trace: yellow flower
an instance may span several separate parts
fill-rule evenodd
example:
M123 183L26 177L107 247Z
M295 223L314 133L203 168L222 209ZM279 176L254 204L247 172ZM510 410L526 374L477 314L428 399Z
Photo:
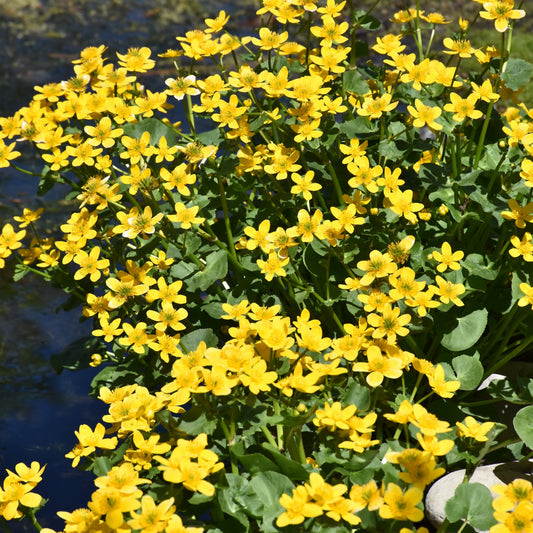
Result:
M92 499L88 504L89 509L98 515L105 516L105 522L107 526L113 530L119 529L124 522L124 514L133 511L142 505L137 498L137 494L132 494L128 492L124 492L115 488L102 488L92 493Z
M288 257L283 259L280 258L276 252L270 252L266 261L259 259L257 260L257 264L260 268L262 274L265 274L265 279L270 282L275 276L279 276L283 277L286 276L286 272L283 267L284 267L288 264L290 260Z
M262 391L267 391L271 390L270 385L276 381L278 377L277 371L267 371L267 362L263 359L259 359L247 367L239 377L242 384L248 388L252 394L258 395Z
M465 304L457 297L464 293L466 289L462 283L455 284L437 275L435 279L438 285L437 292L440 298L441 302L446 303L452 302L458 306L462 306Z
M129 159L130 165L138 164L142 157L150 157L153 152L153 147L150 146L150 131L144 131L140 138L130 137L125 135L121 137L121 142L126 149L126 151L120 153L120 157L124 159Z
M79 442L72 451L65 455L65 457L73 459L73 468L77 465L82 456L87 456L94 452L96 448L108 449L111 450L115 449L118 441L117 437L105 438L105 427L100 423L98 423L93 431L88 425L82 424L77 431L74 432Z
M37 461L32 461L30 467L26 466L23 462L19 463L15 466L15 473L7 469L6 470L11 480L17 481L22 483L26 483L32 487L35 487L42 479L42 474L44 471L46 465L42 467L40 465Z
M524 294L526 296L521 296L523 297L518 300L518 304L520 307L524 307L527 305L531 305L532 310L533 308L533 287L531 287L526 283L520 283L520 289Z
M347 167L348 171L354 176L347 182L350 187L355 188L364 185L368 192L373 193L378 193L378 187L375 179L382 174L383 168L379 165L372 165L366 156L360 156L355 159L355 161L348 163Z
M331 47L334 43L339 44L347 41L349 39L343 35L349 28L348 22L342 22L338 25L332 16L328 15L322 15L322 26L311 26L311 33L316 37L321 38L320 45L323 47Z
M160 332L164 332L169 327L176 331L180 331L186 328L182 321L188 316L188 312L183 308L175 309L171 302L163 301L161 305L161 311L149 310L147 312L147 317L156 322L155 329Z
M420 404L413 404L412 418L409 421L413 423L417 427L418 427L424 436L434 436L439 433L443 433L450 430L448 422L439 420L436 416L430 413Z
M364 224L365 220L363 217L357 217L357 205L353 204L349 204L341 210L333 205L331 208L331 212L335 217L338 221L343 231L350 233L350 234L354 232L355 228L354 226Z
M361 106L357 108L357 114L361 116L367 116L370 120L380 118L384 113L395 109L399 101L391 102L392 97L389 93L374 98L370 97L365 97Z
M510 20L514 20L522 18L525 16L525 11L520 9L521 10L514 9L514 0L491 0L489 1L483 2L483 9L486 11L481 11L479 14L481 18L488 20L494 20L495 28L498 32L505 32L509 26Z
M140 530L146 533L158 533L164 530L175 510L174 501L174 497L164 500L158 504L154 501L152 497L148 495L144 495L141 500L141 508L140 513L131 513L132 519L127 522L128 526L133 530Z
M500 522L490 528L490 533L527 533L533 529L533 503L530 501L520 501L512 512L494 512L494 518Z
M219 103L219 113L212 114L211 116L214 121L219 123L219 127L229 126L232 130L238 128L237 118L241 116L246 112L247 108L243 106L239 107L239 99L234 93L230 97L228 102L221 100Z
M0 234L0 251L5 250L9 250L13 251L21 247L23 245L20 241L24 238L26 234L26 230L23 229L17 232L14 229L12 225L8 223L4 225Z
M490 422L480 423L476 421L472 416L468 416L464 419L464 423L458 422L456 423L458 436L466 438L472 438L479 442L484 442L488 440L487 433L495 426L494 422Z
M101 250L98 246L92 248L90 252L88 253L81 249L74 257L73 261L81 267L75 272L74 277L75 280L80 280L89 275L91 282L95 282L99 280L102 274L101 271L107 269L110 263L108 259L99 259L99 255Z
M41 503L42 499L40 495L32 492L33 485L16 481L8 476L4 479L3 490L0 488L0 516L7 520L19 519L24 514L18 509L19 505L31 508L38 507Z
M521 240L518 236L512 236L510 241L513 246L514 247L509 250L509 254L513 257L521 257L527 262L533 262L533 247L532 236L529 232L525 232Z
M375 328L372 334L372 338L382 338L386 336L387 342L394 344L396 340L396 335L405 336L410 332L405 326L410 322L411 318L409 314L404 314L400 315L401 311L399 307L393 307L388 303L386 303L381 311L381 315L371 313L368 317L368 323Z
M400 487L393 483L389 483L386 488L383 498L383 503L379 509L379 516L385 519L402 520L409 520L415 522L421 521L424 517L424 512L419 508L415 506L422 501L423 495L423 491L414 487L410 488L404 493Z
M121 54L117 52L117 57L118 55L120 65L130 71L139 72L145 72L151 69L155 66L155 60L149 59L152 51L147 47L136 48L138 47L133 47L128 49L127 54Z
M291 124L290 127L295 133L294 140L296 143L300 143L305 140L308 141L321 137L323 133L319 128L320 123L320 119L310 120L306 119L299 124Z
M259 38L252 37L251 42L263 50L278 50L282 44L286 42L289 36L287 31L280 33L273 32L269 28L265 27L261 27L259 30Z
M511 211L504 211L500 213L502 217L507 220L514 220L517 227L521 229L525 228L527 222L531 222L533 219L533 202L528 203L526 206L520 206L516 200L511 197L508 201L508 205Z
M196 216L199 210L199 206L195 205L188 208L181 202L176 202L174 207L175 211L175 214L166 216L168 217L166 218L172 222L181 223L181 228L185 230L190 229L193 225L197 225L202 224L205 220L205 218Z
M371 481L363 485L353 485L350 491L349 496L356 506L356 511L366 508L370 511L374 511L379 509L383 502L383 487L380 489L374 480Z
M422 451L415 449L406 449L401 452L393 452L386 454L386 458L391 462L395 464L400 464L406 471L399 474L401 480L416 488L422 490L436 479L445 473L445 469L441 467L437 469L435 459L432 454L426 451Z
M528 501L533 502L533 486L531 482L525 479L518 478L506 485L496 485L490 488L492 491L499 495L499 496L494 499L492 505L496 512L505 512L514 509L516 505L522 501Z
M368 363L354 363L352 367L354 372L369 372L366 380L369 385L374 388L380 385L385 377L393 379L399 378L402 374L403 363L400 358L383 356L380 349L377 345L372 345L368 347L366 354Z
M294 524L300 524L308 517L319 517L323 512L320 506L315 503L312 503L308 492L304 486L297 486L293 491L291 497L287 494L282 494L279 501L281 505L285 510L276 520L277 527L283 527Z
M432 251L432 257L440 263L437 266L437 270L442 273L446 271L448 267L452 270L459 270L460 266L458 262L464 257L464 253L461 251L452 252L450 244L448 242L444 242L441 247L441 251Z
M431 387L435 393L444 398L449 398L453 397L453 393L458 389L459 389L461 385L460 381L454 380L450 381L446 381L444 375L444 370L441 364L437 364L434 369L433 372L428 375L428 380Z
M409 189L404 191L398 190L390 193L384 202L384 206L389 208L393 212L399 216L402 216L412 224L416 224L417 220L415 213L423 210L424 206L422 203L417 202L413 202L413 191Z
M455 40L448 37L443 40L444 46L449 49L443 52L450 55L458 55L462 58L470 58L476 51L471 45L470 41L461 39Z
M392 288L389 292L389 296L393 299L397 301L404 298L416 298L417 294L423 290L427 282L419 282L415 281L415 273L410 267L404 267L389 276L389 283Z
M467 118L476 119L480 118L483 114L480 110L476 110L475 107L478 98L476 94L470 94L467 98L463 98L456 93L450 93L450 103L444 105L444 110L455 113L452 118L457 122L461 122Z
M123 323L123 330L126 336L119 339L119 343L127 347L131 346L134 352L140 354L144 354L154 338L154 335L148 335L146 331L147 324L144 322L138 322L135 327L128 323Z
M84 131L90 136L89 143L93 146L97 146L101 145L106 148L111 148L115 143L115 138L120 137L123 133L124 129L120 128L114 127L110 118L106 116L100 119L98 123L94 126L85 126Z
M307 210L300 210L297 215L298 221L298 226L287 229L287 234L292 237L300 236L303 243L304 242L310 242L313 240L314 236L318 229L323 217L322 213L318 208L311 216Z
M129 239L134 239L140 234L142 238L147 239L149 234L150 235L154 233L156 224L163 218L163 214L159 213L153 216L150 206L146 206L141 214L135 206L128 213L121 211L117 212L117 217L121 223L113 228L113 232Z
M75 146L66 146L66 153L70 156L74 158L71 163L73 167L77 167L82 165L93 166L95 162L94 158L102 152L102 148L94 148L91 144L89 139Z
M186 95L191 96L195 96L200 94L200 90L195 87L196 78L193 74L188 76L184 77L169 78L165 80L165 84L166 84L168 88L165 92L167 94L173 96L178 100L182 100Z
M355 405L349 405L343 408L340 402L333 402L331 406L328 402L326 402L323 409L317 409L313 423L320 429L324 427L330 431L334 431L337 429L342 430L346 430L350 429L349 420L355 413L357 409Z
M409 105L407 109L410 115L415 119L413 122L413 126L417 128L421 128L426 125L431 129L438 131L442 129L442 126L434 121L442 114L442 110L439 107L426 105L417 98L415 101L415 106Z
M500 99L500 95L492 90L493 88L490 79L486 79L481 85L477 85L475 82L471 82L473 93L477 98L487 102L494 101L494 102Z
M322 187L320 184L312 182L315 174L314 171L309 171L303 176L297 173L292 173L291 179L295 184L291 189L291 194L302 194L302 195L306 201L311 200L313 191L319 191Z
M342 163L345 164L357 162L359 158L365 155L366 151L365 151L368 145L368 141L365 141L361 144L358 138L354 138L350 140L350 145L340 144L339 148L342 153L347 156L343 158Z
M10 165L10 161L18 157L22 154L14 149L16 143L14 142L8 145L5 144L4 140L0 138L0 168L7 167Z
M388 55L392 56L400 53L407 47L401 43L402 35L388 34L384 36L376 38L376 44L371 48L376 52L383 55Z
M388 253L383 254L377 250L372 250L369 255L369 259L357 262L357 268L365 272L364 276L361 278L360 283L365 286L369 285L377 278L381 278L386 277L397 270L397 265L392 260L392 259Z

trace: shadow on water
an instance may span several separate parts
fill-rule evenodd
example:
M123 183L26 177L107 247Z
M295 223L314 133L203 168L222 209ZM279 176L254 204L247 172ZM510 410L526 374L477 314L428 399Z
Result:
M88 396L89 384L97 369L56 374L49 364L49 357L81 336L91 333L89 323L79 323L79 310L56 312L67 298L60 290L30 275L16 284L12 283L12 269L0 270L0 482L6 468L13 469L18 462L38 461L47 466L37 492L51 501L36 515L43 526L61 530L63 523L55 514L59 510L71 511L86 504L94 487L92 474L72 469L65 455L76 443L74 432L83 422L93 427L105 412L105 405ZM232 15L232 32L240 32L253 25L256 1L238 0L225 4L215 0L0 0L0 47L3 57L0 67L0 116L9 116L31 100L35 86L68 79L73 75L72 62L85 46L107 45L105 57L116 63L116 51L123 52L134 46L149 46L154 56L171 48L177 48L175 37L200 24L205 17L216 15L221 8ZM0 170L0 227L25 207L44 207L53 221L48 231L53 232L54 217L58 223L68 211L61 201L61 191L55 188L44 198L36 198L37 178L23 175L6 168ZM172 63L157 62L159 69L142 78L142 83L153 90L162 90L164 79L172 74ZM30 149L18 148L23 154L21 167L39 171ZM13 533L36 530L28 523L12 521L8 524Z

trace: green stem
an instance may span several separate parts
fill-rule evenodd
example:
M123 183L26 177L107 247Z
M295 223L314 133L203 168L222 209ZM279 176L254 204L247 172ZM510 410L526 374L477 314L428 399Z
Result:
M506 355L502 355L497 362L487 369L485 373L486 375L490 375L524 351L526 347L533 343L533 334L522 341L516 348Z
M278 449L279 449L278 445L267 427L263 426L261 426L261 429L267 440L270 444Z
M474 170L478 168L479 163L481 156L484 151L485 147L485 139L489 124L492 112L494 106L490 101L487 111L478 142L473 167Z
M11 533L11 531L7 525L5 520L4 518L0 516L0 525L2 526L3 530L7 532L7 533Z
M41 531L42 530L42 526L39 523L35 517L35 511L34 509L30 509L29 513L27 515L30 520L32 524L37 530L37 531Z
M224 188L223 180L219 173L217 173L217 177L220 197L223 211L224 215L224 221L226 232L227 239L228 243L228 251L236 260L236 256L237 257L231 228L231 224L228 206Z

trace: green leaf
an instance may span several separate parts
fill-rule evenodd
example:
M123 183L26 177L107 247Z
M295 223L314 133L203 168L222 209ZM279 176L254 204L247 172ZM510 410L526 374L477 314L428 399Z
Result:
M254 474L266 471L279 471L279 467L272 461L263 455L264 454L256 453L244 454L240 455L236 453L234 454L247 472L251 472L249 473Z
M521 409L514 418L513 423L514 428L516 432L522 441L531 449L533 449L533 405L530 405Z
M208 289L213 283L224 278L226 276L228 269L228 264L227 253L223 250L218 250L208 255L206 259L206 264L204 270L197 272L193 277L186 281L189 290L193 291L197 289L204 291Z
M373 15L368 14L366 10L360 10L355 14L356 22L357 26L366 30L372 31L376 31L381 28L381 24L379 20L372 16Z
M492 262L488 262L487 258L480 254L474 253L466 256L462 263L465 268L467 268L471 275L480 277L487 280L494 280L498 275L498 270Z
M354 381L353 381L344 393L342 397L342 406L351 405L355 405L358 411L366 411L370 404L370 392L369 388L362 385Z
M248 494L250 494L249 483L241 476L234 474L225 474L225 480L228 486L223 488L217 487L216 494L221 510L225 513L236 518L241 524L248 525L248 519L243 511L247 506Z
M487 309L479 309L465 316L457 318L458 325L450 332L444 335L441 342L443 347L451 351L463 351L473 346L480 338L485 330L487 324L488 314Z
M252 515L260 518L263 514L264 510L274 506L279 506L279 515L284 510L279 503L279 499L283 493L291 494L294 486L288 477L280 473L272 471L262 472L254 476L250 482L250 487L261 502L261 506L255 506L249 510Z
M358 70L348 70L343 73L343 83L345 91L351 92L357 95L366 94L368 91L368 85Z
M223 140L223 136L221 132L221 129L217 127L213 129L199 134L198 138L203 145L218 145Z
M197 349L201 341L205 342L207 347L216 347L218 344L218 339L211 329L204 328L195 330L181 337L180 342L188 351L193 351Z
M106 475L111 469L113 465L111 461L108 457L102 456L96 458L93 463L91 467L92 470L97 477L101 477Z
M17 264L14 269L13 280L14 282L18 282L21 279L30 271L28 267L25 265L21 264Z
M51 355L50 362L55 371L59 374L63 369L72 370L78 370L90 367L91 356L96 350L97 346L100 344L98 340L93 337L85 336L69 344L69 345L59 352Z
M501 76L507 87L514 91L518 90L529 82L533 69L533 65L525 60L516 58L510 58L506 64L505 72L503 72Z
M388 159L393 160L401 159L404 155L408 147L406 142L401 140L393 140L385 139L380 142L378 150L380 155Z
M479 359L479 354L476 352L475 356L463 355L456 357L452 360L452 365L455 371L457 378L461 383L460 390L474 390L480 384L483 377L484 368Z
M194 406L180 416L178 424L179 429L190 435L195 436L199 435L201 433L205 433L210 436L215 430L217 426L217 419L214 417L208 417L202 406Z
M169 146L176 144L177 134L173 129L155 117L148 117L134 124L131 123L123 125L124 135L139 139L146 130L150 133L150 145L156 145L163 136L165 137Z
M290 459L284 455L274 446L268 443L263 443L261 446L270 453L281 471L283 473L288 476L291 480L306 481L309 477L310 467Z
M448 520L453 523L465 518L472 527L482 530L487 530L497 523L493 516L492 501L492 496L490 490L480 483L466 483L458 486L453 497L445 503L445 513Z
M305 249L303 255L303 261L306 268L310 273L314 275L324 283L328 280L325 280L327 269L327 258L321 257L310 244Z

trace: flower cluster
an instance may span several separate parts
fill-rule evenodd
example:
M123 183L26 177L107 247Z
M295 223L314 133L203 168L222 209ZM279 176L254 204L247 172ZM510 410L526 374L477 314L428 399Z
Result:
M32 514L36 508L40 507L42 500L41 496L32 491L42 479L42 474L45 468L40 466L39 462L33 461L29 467L22 463L18 463L15 468L15 472L6 469L7 475L3 481L3 489L0 489L0 516L7 520L11 520L20 518L24 516L23 508L29 509Z
M511 0L480 1L479 16L493 21L503 44L475 49L470 42L471 23L412 8L395 13L391 19L398 31L378 36L372 44L360 40L360 31L378 29L379 21L350 2L268 0L256 11L263 24L253 36L228 35L225 11L177 39L180 47L160 55L175 62L176 72L159 92L143 88L142 79L156 64L148 47L132 48L111 63L103 45L83 49L71 79L37 88L33 100L11 117L0 118L0 167L17 168L18 143L32 144L45 162L38 187L43 194L59 182L71 187L69 212L51 235L41 235L41 210L25 209L1 226L0 267L10 269L13 256L15 280L31 271L62 287L92 326L91 338L73 360L54 360L57 367L103 366L92 385L92 394L108 405L108 412L93 429L83 423L75 433L78 441L65 457L96 475L96 489L85 509L61 513L67 531L299 531L406 531L424 518L423 491L448 471L466 467L467 480L481 460L499 460L508 424L515 458L525 458L533 445L529 429L532 405L521 408L513 421L493 419L497 412L484 406L503 400L521 405L532 403L531 387L521 383L478 390L482 380L509 361L524 356L533 341L533 247L530 225L533 221L533 110L519 100L520 89L529 81L531 68L510 56L511 28L525 13ZM41 501L8 481L0 497L2 516L9 520L31 512ZM514 531L531 504L495 502L496 533ZM486 529L488 519L450 502L448 520L466 519L473 528ZM462 60L478 65L463 74ZM438 47L436 36L453 26Z

